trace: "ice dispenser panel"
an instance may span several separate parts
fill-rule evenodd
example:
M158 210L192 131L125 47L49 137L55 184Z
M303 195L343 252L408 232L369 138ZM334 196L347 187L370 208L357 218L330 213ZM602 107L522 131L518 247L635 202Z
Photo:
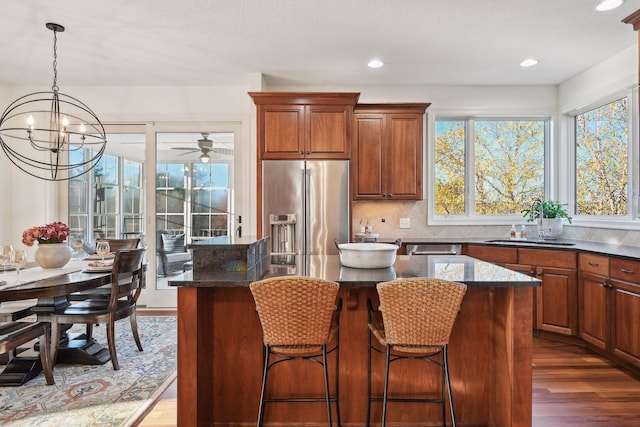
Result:
M295 246L296 218L295 214L271 214L270 216L271 238L272 246L271 250L272 254L295 254L296 250Z

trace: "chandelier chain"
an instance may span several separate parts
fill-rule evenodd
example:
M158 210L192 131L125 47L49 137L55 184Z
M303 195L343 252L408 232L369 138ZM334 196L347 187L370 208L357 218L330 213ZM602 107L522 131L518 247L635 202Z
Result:
M53 57L53 80L52 91L57 93L59 89L57 85L57 30L53 29L54 36Z

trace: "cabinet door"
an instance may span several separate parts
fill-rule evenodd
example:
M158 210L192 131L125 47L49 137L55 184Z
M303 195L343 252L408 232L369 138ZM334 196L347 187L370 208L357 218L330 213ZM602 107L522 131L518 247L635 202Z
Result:
M381 114L355 114L354 119L354 128L352 170L352 175L353 196L354 200L372 200L384 198L382 162L385 154L383 150L383 143L385 123L385 117Z
M537 325L538 329L568 335L578 335L577 326L578 322L577 309L577 271L572 269L556 268L538 267L538 276L543 282L541 287L537 289Z
M257 112L258 116L258 139L260 143L261 159L299 159L304 157L305 125L305 107L302 105L260 105Z
M383 163L384 170L383 175L386 179L386 192L389 198L395 200L422 200L422 136L423 130L422 121L423 115L403 114L392 114L387 117L387 137L388 144L386 162Z
M640 366L640 284L633 283L616 280L611 280L612 290L612 305L611 303L612 317L611 350L616 357L639 368Z
M350 138L352 110L352 106L334 105L310 105L306 107L306 125L305 154L307 158L326 159L349 159L351 155Z
M608 345L610 332L609 311L610 306L609 301L609 293L607 281L607 277L581 271L579 281L579 336L585 341L602 350L608 350Z

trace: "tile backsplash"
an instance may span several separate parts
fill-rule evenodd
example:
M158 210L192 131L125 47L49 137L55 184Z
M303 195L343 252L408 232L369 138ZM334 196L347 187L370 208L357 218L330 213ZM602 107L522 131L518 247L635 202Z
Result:
M368 202L352 202L352 233L358 232L361 224L365 225L369 223L372 227L372 232L376 233L385 238L439 238L448 237L497 238L509 236L510 225L457 225L451 226L427 225L427 201L411 202L366 201ZM636 247L640 247L640 231L589 227L582 227L574 225L565 225L563 232L563 238L602 243L618 244ZM403 229L399 228L400 218L409 218L411 224L409 229ZM529 236L536 236L536 231L534 223L526 225Z

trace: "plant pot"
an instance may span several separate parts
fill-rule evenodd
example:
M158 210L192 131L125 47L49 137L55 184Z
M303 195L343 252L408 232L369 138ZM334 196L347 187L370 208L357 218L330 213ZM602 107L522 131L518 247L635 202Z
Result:
M545 235L545 239L551 239L549 240L558 239L562 235L563 229L563 218L542 218L542 225Z
M44 244L38 244L38 247L35 252L35 262L44 269L59 268L65 266L69 261L71 257L71 251L66 243L48 243Z

